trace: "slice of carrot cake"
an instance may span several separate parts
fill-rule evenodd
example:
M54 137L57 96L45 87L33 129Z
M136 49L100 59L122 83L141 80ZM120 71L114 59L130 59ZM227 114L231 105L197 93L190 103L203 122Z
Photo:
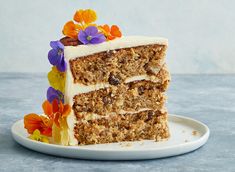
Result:
M74 19L77 23L71 21L66 23L63 29L65 37L58 41L52 41L51 44L52 49L48 54L49 61L53 66L48 75L50 86L47 92L47 99L43 104L44 112L46 116L39 116L44 123L45 128L37 128L43 135L52 136L54 143L65 145L81 145L143 140L143 139L160 141L166 139L170 136L167 122L167 112L165 106L166 97L165 94L170 80L170 76L165 63L165 58L168 42L166 38L137 36L122 36L121 32L116 24L112 26L104 25L98 26L92 23L96 20L96 13L92 10L80 10L75 13ZM29 124L33 117L31 114L25 116L25 127L31 135L34 131Z

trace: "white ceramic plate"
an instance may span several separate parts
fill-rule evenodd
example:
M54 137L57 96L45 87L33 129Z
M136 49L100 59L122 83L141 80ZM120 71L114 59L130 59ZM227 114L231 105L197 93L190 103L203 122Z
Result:
M84 159L103 160L134 160L149 159L160 158L178 155L186 153L197 149L206 143L209 136L209 128L204 124L196 120L189 118L181 116L175 115L169 115L169 124L171 136L169 140L160 142L155 142L150 140L133 142L112 143L108 144L89 145L83 146L63 146L43 143L28 139L27 137L28 135L23 125L23 120L20 120L13 124L11 131L14 139L20 144L30 149L47 154L65 157Z

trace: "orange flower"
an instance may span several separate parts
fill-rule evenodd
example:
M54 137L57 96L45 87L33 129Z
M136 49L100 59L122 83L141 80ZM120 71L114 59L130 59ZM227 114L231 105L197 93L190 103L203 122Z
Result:
M42 106L45 114L50 118L53 118L53 120L58 127L60 127L60 122L61 118L63 118L67 117L71 110L71 108L68 104L64 105L60 100L59 104L57 99L54 99L52 103L51 103L47 100L44 102Z
M43 102L42 107L45 115L46 115L51 119L53 119L53 111L52 106L48 100L47 100Z
M77 24L76 24L72 21L70 21L66 23L63 28L63 31L62 31L64 35L65 35L72 38L77 38L77 36L79 32L82 28L82 27Z
M108 40L112 40L116 38L117 37L121 37L122 35L122 34L118 26L116 25L112 25L111 28L106 24L104 25L99 27L104 34Z
M81 23L83 22L83 14L84 10L80 9L81 10L76 11L76 13L75 13L73 18L76 22Z
M42 135L49 136L49 137L52 136L52 129L53 121L59 128L60 126L60 120L63 118L67 117L71 110L71 108L68 104L64 105L63 104L60 100L59 104L58 101L55 99L51 104L47 99L42 105L42 107L46 116L42 116L32 113L24 116L24 128L27 129L28 133L32 135L35 130L39 130Z
M27 130L29 134L32 134L37 128L43 135L50 136L52 135L52 121L49 119L43 116L40 116L36 114L32 113L30 114L29 114L25 116L24 117L24 126Z
M95 11L90 9L85 9L87 10L80 10L76 11L75 15L74 16L74 20L77 22L82 24L83 26L83 21L86 25L87 24L91 23L97 20L97 16Z

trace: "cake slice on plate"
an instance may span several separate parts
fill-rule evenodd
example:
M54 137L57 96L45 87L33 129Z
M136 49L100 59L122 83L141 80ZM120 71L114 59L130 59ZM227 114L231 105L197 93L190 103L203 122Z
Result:
M54 143L65 145L80 145L109 143L125 141L150 140L154 140L159 141L170 137L167 121L167 111L165 107L166 98L165 93L170 80L170 76L165 63L165 58L168 42L165 38L137 36L131 36L123 37L119 29L116 25L111 26L105 25L101 26L91 25L84 27L84 23L88 20L81 21L81 15L85 18L87 13L95 19L96 16L93 10L80 10L75 13L74 20L81 23L81 25L75 23L71 21L66 24L62 32L67 36L59 41L55 41L51 43L52 50L48 54L50 63L54 66L48 76L51 86L48 90L47 95L47 100L43 105L44 112L51 123L51 133Z

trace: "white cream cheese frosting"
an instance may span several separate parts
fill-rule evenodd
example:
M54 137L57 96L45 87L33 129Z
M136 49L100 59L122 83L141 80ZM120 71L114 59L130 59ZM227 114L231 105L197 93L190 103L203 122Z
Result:
M97 53L106 51L119 49L123 48L138 47L136 46L147 45L155 44L164 45L168 45L168 41L166 38L156 37L136 36L128 36L124 37L124 36L120 38L116 38L115 40L103 42L104 43L94 45L88 44L90 45L69 46L65 46L64 52L65 58L66 59L68 60L79 57L86 56Z
M69 46L65 46L64 53L65 58L67 62L72 59L90 55L97 53L102 52L124 48L137 47L137 46L146 45L157 44L164 45L168 45L168 40L164 38L156 37L134 36L129 36L127 37L123 37L110 41L95 45L89 45ZM68 63L66 72L65 93L65 103L70 105L72 108L73 102L73 98L76 94L88 92L111 86L108 83L102 83L94 85L87 86L80 84L74 84L74 80L72 74ZM72 109L67 118L68 130L68 136L65 140L61 140L61 143L71 145L77 145L77 140L74 135L74 126L76 123L76 118ZM127 83L139 80L150 80L154 82L159 82L158 78L154 78L146 75L139 75L126 79L125 83Z

